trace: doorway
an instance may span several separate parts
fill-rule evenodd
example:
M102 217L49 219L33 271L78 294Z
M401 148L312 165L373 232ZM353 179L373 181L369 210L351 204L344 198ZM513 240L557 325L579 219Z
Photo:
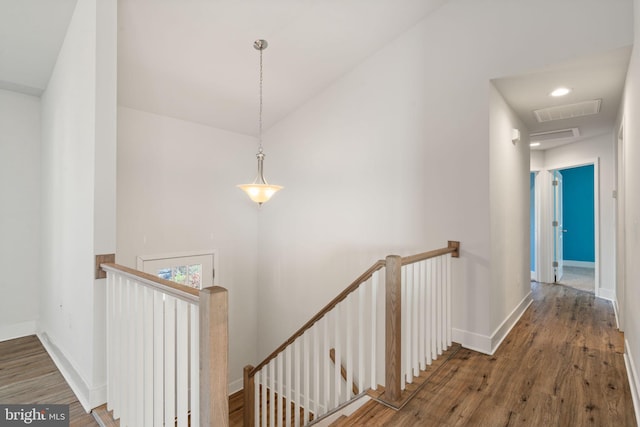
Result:
M599 194L599 159L546 166L537 172L532 186L535 193L534 213L532 219L535 237L532 256L532 277L542 282L563 284L594 293L599 297Z
M555 241L554 252L556 256L556 275L554 282L590 292L595 293L595 231L594 164L562 169L554 171L555 176L554 181L556 190L554 194L555 215L554 224L558 224L554 231Z

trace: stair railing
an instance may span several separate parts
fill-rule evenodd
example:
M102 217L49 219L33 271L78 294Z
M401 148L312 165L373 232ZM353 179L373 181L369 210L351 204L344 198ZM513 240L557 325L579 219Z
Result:
M393 405L400 400L402 391L418 372L415 368L422 369L451 345L451 268L450 257L459 257L459 242L450 241L448 247L404 258L392 255L375 263L257 366L246 366L244 370L244 426L296 426L307 425L334 412L369 390L377 390L380 381L384 383L384 400Z
M229 426L228 397L228 298L226 288L210 287L199 290L162 279L152 275L115 264L102 264L101 268L107 272L107 407L122 426L211 426Z

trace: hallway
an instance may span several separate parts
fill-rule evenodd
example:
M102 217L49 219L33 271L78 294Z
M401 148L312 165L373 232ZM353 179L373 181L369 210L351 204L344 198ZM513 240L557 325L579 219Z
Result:
M616 322L610 302L595 298L593 294L567 287L532 282L533 302L494 355L490 356L463 349L448 363L442 367L407 406L397 412L371 401L352 416L334 425L339 426L603 426L637 426L623 358L623 334L615 329Z

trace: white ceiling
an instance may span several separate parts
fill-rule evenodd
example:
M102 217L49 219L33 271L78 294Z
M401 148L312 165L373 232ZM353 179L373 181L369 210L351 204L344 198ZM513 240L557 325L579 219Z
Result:
M264 52L264 129L272 125L376 51L444 3L445 0L300 0L241 1L119 0L118 80L118 104L164 115L193 121L246 134L257 134L259 53L252 46L256 39L266 39L270 45Z
M230 0L118 0L118 104L246 134L257 134L259 53L251 45L260 37L269 41L269 48L264 51L264 127L268 128L386 44L442 5L448 0L274 0L267 1ZM494 83L531 132L579 127L582 139L609 131L613 125L620 103L631 48L626 48L593 56L577 59L522 75L495 79ZM0 0L0 88L38 95L45 89L77 0ZM535 109L578 102L589 99L602 99L602 112L597 115L538 124L531 112ZM572 88L572 92L564 98L551 98L548 93L560 84ZM545 149L575 140L545 142L539 149Z
M631 50L631 46L612 51L575 59L521 75L502 78L492 81L531 133L559 130L578 127L580 137L542 142L540 146L531 149L543 150L578 141L608 132L613 128L620 106ZM538 123L533 113L534 110L548 107L571 104L594 99L602 99L600 114ZM568 95L556 98L550 96L550 92L561 85L572 90Z
M45 89L66 33L69 21L77 0L0 0L0 89L12 90L39 96Z

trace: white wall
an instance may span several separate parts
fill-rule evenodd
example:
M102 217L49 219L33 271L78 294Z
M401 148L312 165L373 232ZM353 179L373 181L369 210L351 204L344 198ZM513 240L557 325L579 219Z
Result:
M596 289L597 295L609 299L614 299L615 289L615 214L613 192L615 188L614 133L611 132L575 143L565 145L545 151L544 169L548 170L582 165L592 163L595 159L599 160L598 170L599 182L597 190L599 195L600 206L597 216L599 223L599 251L598 255L600 264L599 273L599 283L600 289Z
M259 355L266 355L374 261L391 253L405 254L446 245L446 240L461 240L463 256L454 263L454 326L489 345L482 347L490 351L491 335L501 323L490 314L493 293L491 247L489 190L489 80L530 70L577 56L627 45L631 42L631 1L608 2L596 1L479 2L474 0L452 0L375 54L265 133L266 173L270 181L286 186L260 213L259 300L264 303L259 316ZM527 258L529 249L524 247L514 258ZM545 31L540 31L539 23L545 22Z
M530 171L538 171L544 168L545 160L545 151L541 150L530 150Z
M43 270L40 295L41 312L38 326L42 339L84 407L88 409L104 402L106 395L104 353L104 293L100 282L94 280L94 256L96 251L114 253L115 213L115 175L109 169L114 167L115 151L115 49L116 3L93 0L79 0L46 90L42 97L42 264Z
M252 181L256 170L255 152L258 143L255 138L120 106L118 110L117 215L117 263L135 268L136 256L210 249L219 250L219 264L215 284L229 289L230 322L230 392L242 388L242 366L255 362L257 334L257 206L235 185Z
M39 302L36 296L38 292L41 271L40 264L40 98L0 89L0 201L0 269L3 273L0 277L0 290L3 296L0 300L0 341L35 333Z
M640 124L637 119L640 115L640 0L634 0L635 42L628 71L623 104L625 156L625 174L624 178L626 199L624 212L626 229L624 253L625 259L624 300L619 302L624 305L625 358L630 376L630 380L636 414L636 418L640 420L640 312L637 307L640 296L640 232L640 167Z
M490 281L491 285L490 319L493 330L491 336L491 350L495 349L531 302L530 275L530 234L522 231L529 228L530 220L530 174L529 170L530 156L528 130L506 102L494 85L490 83L490 183L490 205L491 259L496 261L492 263ZM520 130L520 140L513 143L512 136L512 129Z

